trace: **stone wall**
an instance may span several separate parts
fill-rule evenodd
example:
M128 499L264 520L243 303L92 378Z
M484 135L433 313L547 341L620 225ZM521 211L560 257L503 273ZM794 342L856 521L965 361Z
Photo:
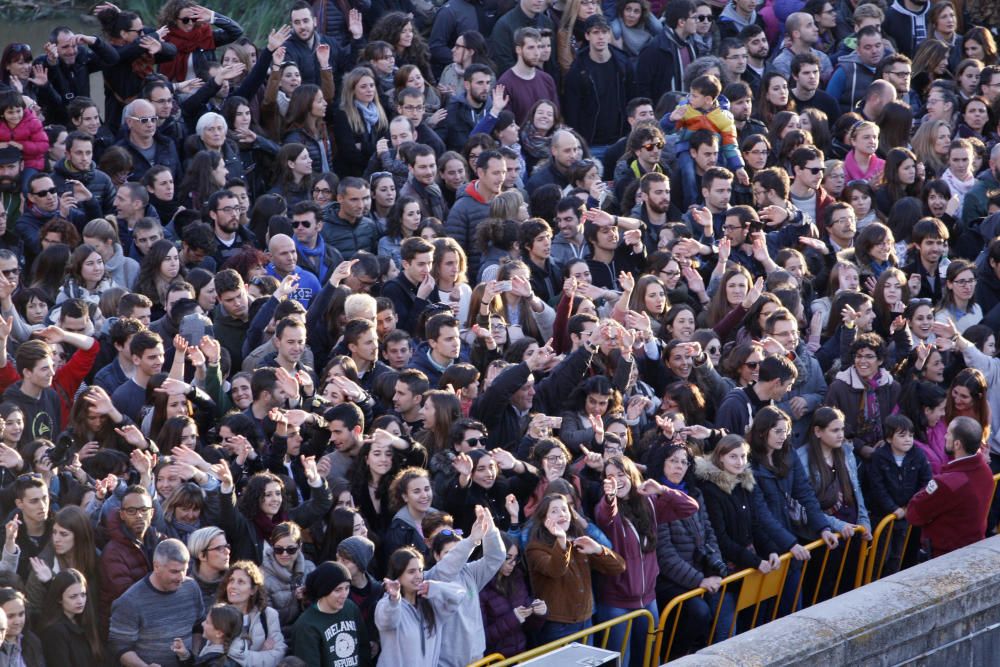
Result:
M815 667L886 665L961 665L965 667L1000 664L1000 535L906 570L698 652L670 663L671 667L750 667L780 665Z

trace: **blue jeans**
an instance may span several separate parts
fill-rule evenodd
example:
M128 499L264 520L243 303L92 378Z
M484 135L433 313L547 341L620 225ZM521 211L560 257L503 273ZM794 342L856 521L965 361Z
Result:
M641 667L645 646L646 635L649 630L647 626L649 622L644 618L633 619L628 644L626 644L622 667L630 667L630 656L634 656L634 663L637 667ZM597 604L595 616L598 623L610 620L636 610L614 607L604 604ZM620 650L628 623L622 623L610 629L606 649L611 650ZM658 624L659 618L658 608L655 599L644 608L651 613L653 617L654 630Z
M550 621L546 621L538 635L539 645L543 645L570 635L590 627L593 625L592 621L589 617L587 620L577 623L565 623ZM591 644L592 643L589 638L580 643Z
M701 197L698 187L694 161L688 150L679 150L676 156L678 172L680 177L680 187L685 205L689 206L698 203Z

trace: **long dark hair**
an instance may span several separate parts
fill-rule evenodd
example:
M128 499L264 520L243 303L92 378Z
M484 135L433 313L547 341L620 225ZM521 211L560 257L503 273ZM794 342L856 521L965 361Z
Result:
M245 517L252 521L260 511L260 503L263 498L267 485L271 483L277 483L281 488L283 498L277 516L281 516L286 509L287 501L285 494L285 484L282 478L270 472L264 471L255 474L251 477L238 502L238 508Z
M575 506L573 498L567 495L559 493L549 493L541 501L533 514L535 518L534 526L531 532L531 541L539 541L547 545L554 544L555 538L545 525L545 518L553 501L562 500L567 504L571 517L570 525L566 532L567 539L571 540L584 534L581 521Z
M907 384L900 396L898 404L901 413L908 416L914 424L914 438L924 443L928 442L928 431L930 427L924 409L933 409L948 399L948 392L937 384L921 380L913 380Z
M161 296L157 282L160 266L171 250L176 249L174 243L166 239L160 239L152 245L140 264L140 270L135 284L134 291L147 297L155 304L165 305ZM183 263L175 280L183 277L184 270Z
M773 406L764 406L755 415L748 434L748 443L750 447L750 457L752 462L770 471L780 478L784 478L790 472L791 435L790 431L792 423L790 416L782 410ZM784 441L780 450L769 456L768 439L771 429L784 421L789 425L789 433Z
M837 420L845 421L844 413L837 408L826 406L822 406L814 412L806 445L809 465L808 473L814 489L818 491L827 488L833 480L833 474L824 461L820 439L816 434L816 429L824 430L832 423ZM847 471L845 449L841 447L833 450L834 468L842 472L839 476L840 490L844 499L844 503L852 507L856 506L852 484Z
M642 482L642 477L635 465L630 459L619 455L609 457L604 463L603 470L604 477L608 476L609 465L625 473L630 478L631 486L626 499L617 498L617 504L618 510L624 519L632 525L637 533L642 553L649 553L655 551L657 537L656 533L657 529L651 509L651 504L648 498L637 491Z
M68 588L75 584L81 585L87 593L87 602L82 613L71 620L81 627L95 664L102 664L103 647L94 610L97 602L92 602L92 596L96 596L96 590L88 584L86 576L76 568L69 568L62 570L55 575L46 588L42 616L42 626L47 627L66 617L61 604L63 595Z
M214 150L201 150L196 153L186 170L178 189L182 202L184 197L190 196L192 206L196 209L201 208L211 195L223 187L211 179L214 171L223 160L222 155Z
M418 550L411 546L404 546L394 551L388 559L387 570L387 577L392 580L398 579L406 570L411 560L416 559L424 565L424 557ZM415 605L418 613L422 618L428 635L434 635L436 623L433 607L427 598L422 596L417 596Z

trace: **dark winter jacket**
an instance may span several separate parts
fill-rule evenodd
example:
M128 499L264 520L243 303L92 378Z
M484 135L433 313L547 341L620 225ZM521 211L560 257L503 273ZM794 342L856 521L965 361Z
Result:
M157 544L165 537L151 526L141 541L130 530L117 515L108 515L110 540L101 553L99 566L101 575L101 618L109 618L112 603L133 585L152 571L153 553Z
M868 488L867 504L874 524L885 516L899 508L905 508L913 496L927 485L932 477L930 465L924 453L915 445L904 456L902 465L897 465L891 448L887 443L876 448L866 469Z
M684 42L679 39L673 29L667 27L640 51L636 71L635 96L659 100L664 92L683 90L683 69L679 51L684 48L688 50L689 62L694 61L697 56L693 42Z
M339 252L345 261L353 259L358 252L363 250L373 254L377 253L377 243L379 235L377 224L368 217L363 217L352 223L339 216L339 210L334 205L324 210L324 222L321 233L325 241Z
M119 61L118 51L105 41L98 37L92 46L77 46L75 62L71 65L66 64L60 57L56 64L47 66L49 84L59 96L62 104L52 109L46 109L46 116L49 122L63 124L69 127L69 117L65 107L76 97L91 97L90 75L95 72L105 70Z
M141 34L131 43L114 47L118 55L118 62L103 69L106 105L105 122L109 128L118 128L122 123L122 113L125 106L138 97L145 83L145 79L137 74L133 69L133 62L148 55L148 51L141 46L140 38L149 37L161 42L162 48L153 57L154 63L165 63L173 60L177 54L177 47L161 40L155 29L147 26L143 28ZM131 176L129 180L140 180Z
M94 657L83 628L77 623L72 621L63 614L58 614L49 624L41 628L40 635L47 665L66 667L91 667L98 664ZM30 659L26 659L26 665L36 665Z
M388 138L388 128L380 130L376 125L366 131L356 132L351 126L346 115L341 109L337 108L333 112L330 126L334 137L336 148L336 154L334 165L336 173L342 177L349 176L361 176L364 172L370 157L375 151L378 140L382 138Z
M753 474L771 514L788 532L810 541L817 538L822 531L830 528L829 517L822 510L799 457L789 451L785 454L789 468L785 477L778 477L774 472L755 461L752 464ZM800 504L805 511L807 521L805 525L796 526L792 523L788 507L787 498L793 499ZM774 452L773 457L782 456L781 452Z
M295 62L298 66L301 74L302 82L316 85L320 85L320 65L315 53L317 46L321 43L330 46L330 57L329 64L333 68L335 80L339 80L342 74L351 68L365 44L364 38L353 40L348 44L342 46L329 37L314 32L312 38L307 42L303 41L294 32L284 44L286 51L286 60Z
M701 458L696 460L696 472L711 522L717 538L723 558L738 569L756 568L773 553L783 553L796 543L795 537L781 527L770 511L749 467L736 477L718 468L707 459Z
M447 106L447 116L445 122L445 126L441 128L444 142L447 149L460 152L471 134L473 129L492 105L489 99L477 109L470 105L465 92L462 91L451 98Z
M866 446L876 446L878 439L875 432L866 422L864 415L864 404L865 392L863 383L853 366L838 373L835 380L830 384L824 404L838 408L844 413L845 438L852 441L856 450ZM877 382L876 395L882 420L888 417L898 402L902 387L887 370L881 368Z
M531 606L532 598L523 573L518 567L507 580L506 584L509 588L509 592L503 591L499 588L496 579L492 580L479 594L481 610L486 637L486 654L499 653L506 656L518 655L527 648L526 629L536 631L541 627L544 619L533 614L523 625L514 612L515 607Z
M592 69L598 66L591 58L588 50L582 50L574 60L564 80L565 88L562 107L567 124L578 131L589 145L593 143L598 131L597 123L600 115L602 100L607 100L610 91L598 90ZM617 99L623 102L629 100L628 93L632 85L627 54L616 47L611 47L611 60L616 70ZM624 131L625 116L623 107L618 110L619 125L615 128L600 128L605 136L610 132L614 132L619 137Z
M133 145L127 136L114 144L123 148L129 153L133 163L133 168L127 180L136 182L140 181L147 171L155 165L168 167L172 174L175 182L179 182L182 176L181 164L176 145L169 139L157 134L153 136L155 151L154 158L151 163L140 150Z
M704 496L699 488L692 486L689 490L692 498L699 503L698 511L690 516L660 524L657 528L657 538L656 551L661 580L682 588L691 589L698 588L705 577L725 574L710 569L709 561L721 558L719 546L704 501Z
M75 170L65 158L57 162L53 168L53 175L56 187L63 187L68 179L77 180L89 190L100 207L102 214L106 215L114 212L113 203L117 190L110 178L106 173L96 168L96 164L92 162L89 170L84 172Z
M467 272L471 282L478 274L481 255L475 242L476 231L479 224L489 216L489 203L476 188L478 180L474 180L459 190L459 194L445 221L445 234L456 241L466 251L468 268Z
M498 5L504 4L490 0L479 2L475 0L449 0L440 9L435 16L430 32L429 43L432 62L438 70L452 63L451 47L463 32L476 31L485 36L489 36L500 14Z

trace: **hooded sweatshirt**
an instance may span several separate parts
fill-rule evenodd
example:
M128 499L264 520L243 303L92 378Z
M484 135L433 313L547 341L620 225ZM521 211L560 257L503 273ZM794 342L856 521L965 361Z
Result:
M22 444L41 438L54 441L57 435L62 431L61 406L57 392L49 387L43 388L38 398L34 398L26 394L21 390L23 382L19 382L7 388L3 395L3 400L12 402L20 408L24 417L24 428L21 439Z
M122 246L118 243L114 243L114 256L105 262L106 272L117 285L130 289L133 287L138 276L140 267L138 262L132 258L125 257Z
M483 557L470 563L468 559L476 545L473 539L464 539L426 573L426 577L459 585L464 591L457 613L441 621L441 632L450 639L442 646L439 665L450 667L463 667L482 658L485 651L485 639L479 593L496 575L507 556L498 529L494 529L483 538Z
M479 224L489 216L490 201L483 196L477 188L478 180L474 180L460 190L456 201L445 220L445 232L448 237L452 238L465 249L468 260L468 273L470 277L475 277L478 273L481 257L474 242L476 230Z
M410 667L438 667L441 663L441 654L445 639L444 624L447 618L456 613L467 593L464 586L434 580L430 585L426 598L434 608L434 633L428 633L427 621L417 608L402 597L394 602L387 594L378 602L375 612L375 622L381 638L381 652L377 663L379 667L397 667L404 664ZM455 637L449 637L447 641L455 641Z

